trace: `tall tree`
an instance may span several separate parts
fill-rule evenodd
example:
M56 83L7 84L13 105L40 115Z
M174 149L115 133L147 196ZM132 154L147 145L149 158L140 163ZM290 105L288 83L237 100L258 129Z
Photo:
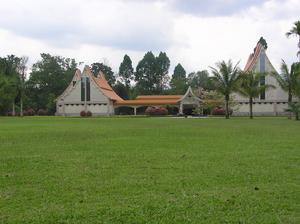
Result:
M10 85L18 87L16 88L10 88L10 91L15 91L8 94L15 97L11 101L12 108L12 114L14 117L15 113L15 105L16 99L18 95L18 88L20 85L20 79L18 71L18 68L21 60L20 58L15 56L16 55L8 55L8 56L4 58L0 58L0 73L1 73L6 76L9 77L7 83Z
M187 83L186 72L182 65L179 62L174 69L174 70L171 81L170 82L171 92L175 94L184 94L187 89Z
M110 85L113 86L115 84L116 80L116 78L112 69L110 66L103 64L105 63L100 63L96 62L98 63L94 63L91 65L91 69L93 73L95 76L98 75L99 71L103 72L105 76L105 77Z
M25 90L25 85L26 73L27 69L28 57L24 56L20 58L20 62L18 67L18 71L20 79L19 91L20 93L20 116L23 116L23 105Z
M123 59L119 67L119 73L118 73L121 80L124 84L127 89L127 91L130 87L130 82L133 80L134 76L134 70L132 66L132 62L129 56L126 54Z
M281 65L280 69L281 73L280 74L276 73L272 73L272 74L276 79L282 89L288 93L288 104L291 104L293 100L293 95L295 95L296 94L297 86L298 83L297 80L300 75L299 72L299 63L293 63L291 66L291 70L283 59ZM291 113L289 116L289 119L291 119Z
M238 92L244 97L248 97L249 101L249 109L250 119L253 119L253 102L254 98L258 98L261 93L266 91L267 89L274 88L274 86L266 84L264 85L260 85L261 78L267 74L250 71L248 72L241 72L240 77Z
M156 70L155 74L156 80L156 84L157 91L158 93L162 93L163 89L166 87L169 80L168 72L169 70L170 64L170 60L165 52L160 52L158 56L156 58Z
M13 103L15 99L17 94L17 80L15 76L8 76L0 73L0 114L3 114L8 111L11 107L12 101Z
M36 110L39 109L48 109L49 113L55 113L55 99L63 92L70 82L76 70L77 64L74 59L66 58L43 53L41 55L42 59L33 65L29 80L26 83L26 94L30 99L27 106L29 106Z
M155 94L156 92L156 80L157 80L155 76L156 64L156 59L153 53L151 51L146 53L141 61L137 64L135 75L136 87L138 94Z
M214 76L213 77L216 86L216 90L222 94L224 96L225 100L226 119L229 119L229 104L230 96L233 92L237 90L239 74L238 62L234 67L231 60L227 62L223 61L216 63L216 68L212 67L210 67Z
M298 22L297 20L294 24L294 25L286 34L287 37L294 36L298 37L299 39L298 44L299 52L298 50L297 55L299 58L299 62L300 60L300 19Z
M201 70L203 71L193 72L189 74L187 80L188 78L188 85L195 89L213 90L214 88L213 84L212 79L210 76L209 78L209 74L207 70Z

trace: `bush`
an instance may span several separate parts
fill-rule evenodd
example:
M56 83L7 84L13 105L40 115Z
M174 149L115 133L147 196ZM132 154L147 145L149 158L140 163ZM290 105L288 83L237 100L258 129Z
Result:
M85 111L81 111L80 114L81 117L85 117L86 116L86 112Z
M34 116L35 115L35 111L31 108L28 109L24 111L23 110L23 115L26 116Z
M92 116L92 112L91 111L87 111L86 114L87 117L91 117Z
M212 110L212 115L221 116L225 116L226 114L226 110L224 108L220 107L217 107ZM229 113L231 116L233 112L232 109L229 109Z
M161 116L166 115L168 114L168 110L166 108L160 107L148 107L145 112L146 115L153 116Z
M48 111L44 109L39 109L37 112L38 115L40 116L44 116L48 114Z

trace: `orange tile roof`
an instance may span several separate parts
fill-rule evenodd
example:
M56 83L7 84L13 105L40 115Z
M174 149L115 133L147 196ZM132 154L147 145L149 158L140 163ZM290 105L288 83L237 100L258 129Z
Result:
M181 95L141 95L136 97L136 100L178 100L183 96Z
M179 100L175 99L169 99L151 100L141 100L137 99L135 100L130 100L118 101L117 100L116 105L122 106L131 105L141 105L139 106L148 105L177 105Z
M182 95L139 95L141 96L137 96L135 100L126 100L121 102L117 101L116 104L117 105L121 106L132 105L141 105L139 106L148 105L175 105L179 103L177 102L181 99Z
M105 78L104 74L101 72L100 71L97 77L96 77L93 75L91 76L97 85L101 90L103 94L112 100L119 101L121 102L124 101L121 97L119 97L108 83L106 79Z

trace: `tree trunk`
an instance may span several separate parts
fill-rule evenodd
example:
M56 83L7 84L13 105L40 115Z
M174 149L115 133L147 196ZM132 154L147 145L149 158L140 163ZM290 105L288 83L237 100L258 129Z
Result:
M229 95L226 95L225 98L225 107L226 119L229 119Z
M298 120L299 120L299 113L297 111L295 114L295 119Z
M15 116L15 102L13 102L12 109L12 116Z
M23 117L23 97L21 94L20 101L20 116Z
M249 99L249 107L250 115L250 119L253 119L253 99L251 96Z
M298 55L297 55L299 59L299 63L300 61L300 34L299 36L298 49L299 47Z
M289 89L288 94L288 104L289 106L292 102L292 96L291 89ZM292 117L292 112L289 112L288 119L291 119Z

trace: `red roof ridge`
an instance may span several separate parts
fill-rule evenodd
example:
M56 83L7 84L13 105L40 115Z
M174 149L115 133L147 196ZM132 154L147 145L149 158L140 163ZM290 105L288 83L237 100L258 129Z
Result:
M245 71L247 72L248 71L252 69L254 65L257 60L258 56L259 56L261 51L263 47L264 46L260 43L257 43L256 47L255 48L255 52L250 54L250 55L247 62L245 67L244 70Z

